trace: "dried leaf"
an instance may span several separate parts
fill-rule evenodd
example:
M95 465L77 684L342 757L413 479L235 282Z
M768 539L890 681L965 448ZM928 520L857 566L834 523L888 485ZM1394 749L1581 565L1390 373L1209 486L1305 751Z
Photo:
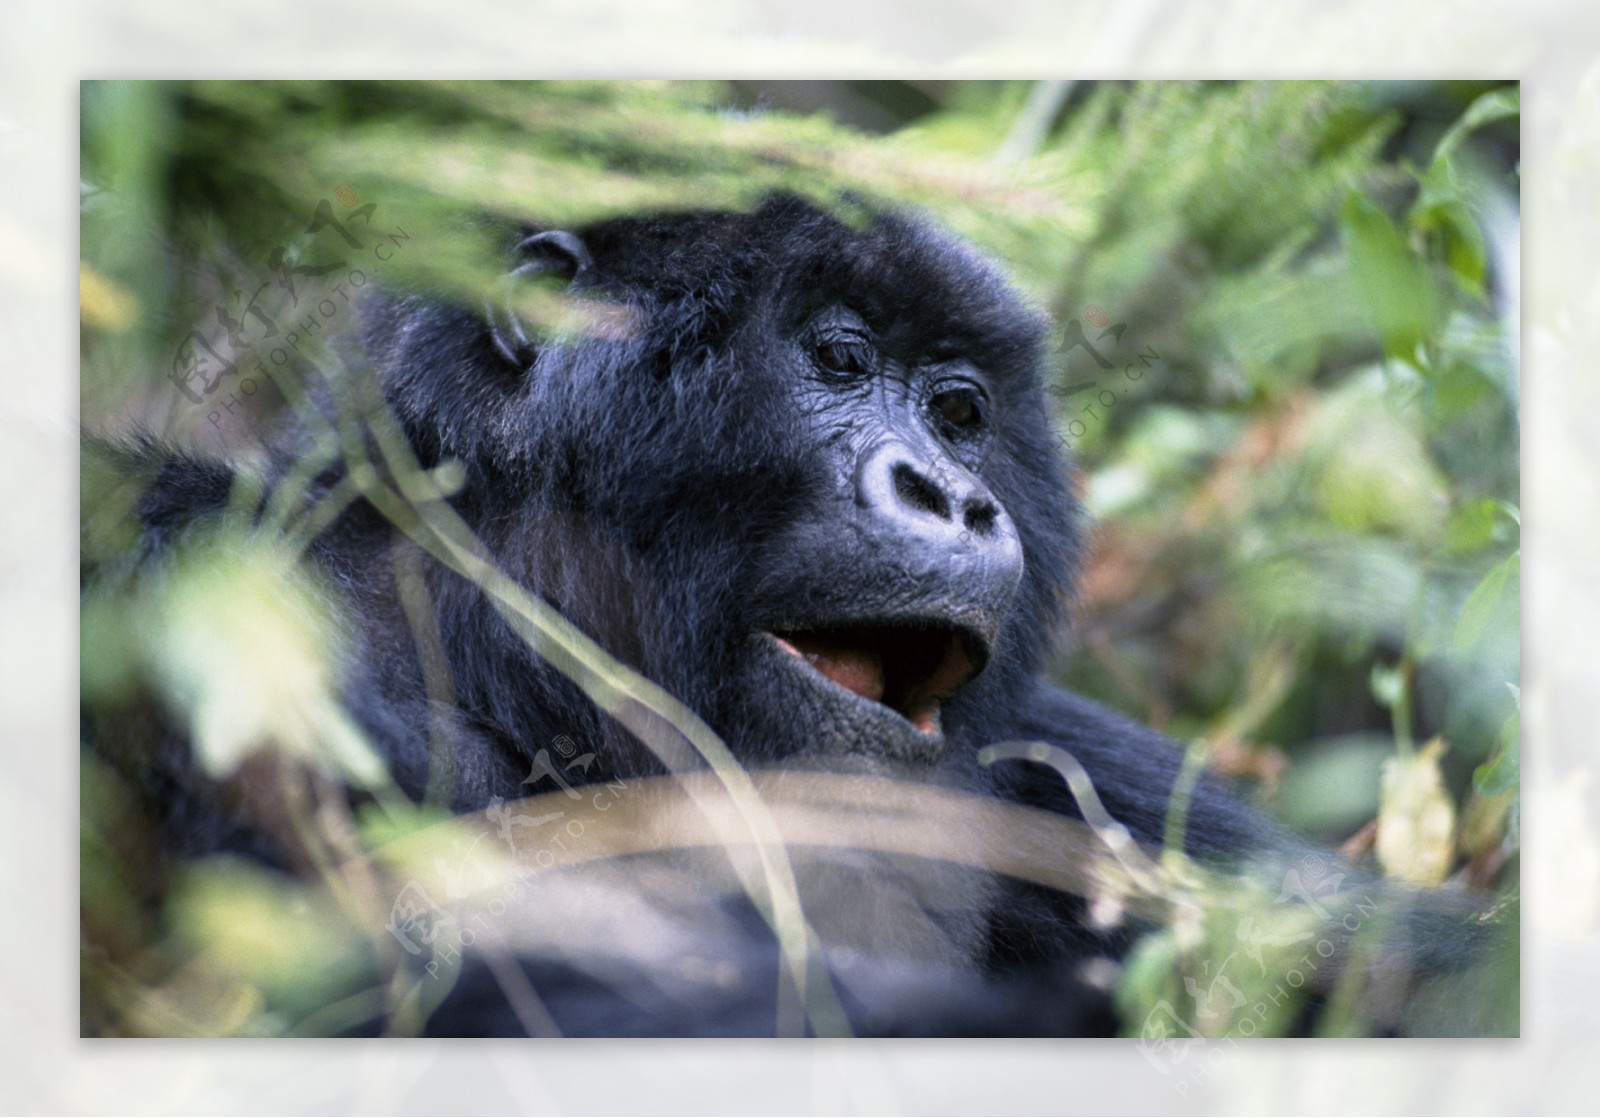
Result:
M1434 887L1442 884L1448 874L1454 853L1455 808L1443 784L1439 764L1446 747L1442 738L1435 738L1414 755L1387 759L1383 769L1376 849L1386 875L1415 886Z

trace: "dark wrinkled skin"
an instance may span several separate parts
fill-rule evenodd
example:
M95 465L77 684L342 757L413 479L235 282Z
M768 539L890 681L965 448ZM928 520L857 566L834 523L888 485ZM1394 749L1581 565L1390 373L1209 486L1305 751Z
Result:
M571 293L626 313L613 336L535 345L504 311L488 316L414 297L369 304L362 329L365 357L424 466L460 461L467 481L453 504L511 573L613 653L698 711L747 766L815 767L906 776L1075 815L1078 809L1054 771L1013 761L982 770L975 755L987 743L1036 739L1066 748L1088 769L1106 806L1142 840L1159 842L1181 755L1168 740L1043 680L1071 592L1083 533L1052 431L1041 377L1046 326L987 261L915 220L884 216L859 232L797 202L776 200L757 212L614 221L525 245L515 267L569 280ZM839 969L856 1028L888 1034L1101 1033L1117 1027L1105 990L1077 978L1083 959L1122 950L1121 938L1088 930L1075 900L968 873L869 859L803 873L820 926L878 962ZM421 559L459 708L449 719L458 812L521 796L534 754L562 735L596 752L591 782L661 772L653 756L511 632L476 585ZM357 503L314 543L310 561L347 602L354 640L344 688L348 704L410 795L423 795L437 721L394 581L395 553L413 547L371 509ZM772 640L770 632L851 624L937 626L983 670L940 699L938 733L921 732L897 712L837 687ZM739 964L739 982L693 1007L638 1003L554 958L523 961L561 1028L576 1033L758 1033L772 1029L773 947L759 921L719 955ZM272 859L270 844L215 800L175 739L142 774L184 853L234 848ZM151 550L221 505L223 467L172 457L140 505ZM1206 779L1187 813L1191 851L1234 856L1277 841L1267 823ZM493 983L473 971L429 1026L440 1033L520 1032ZM849 919L865 888L905 900L871 927ZM276 452L280 476L298 443L289 431ZM116 755L115 732L101 731L99 747Z

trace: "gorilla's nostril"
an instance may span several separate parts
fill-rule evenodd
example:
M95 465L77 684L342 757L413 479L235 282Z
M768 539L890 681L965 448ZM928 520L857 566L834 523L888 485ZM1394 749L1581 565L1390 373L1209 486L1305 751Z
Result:
M901 462L892 467L892 474L895 491L900 500L910 508L929 513L945 521L951 520L951 511L948 498L936 485L908 464Z
M963 512L963 522L966 529L976 535L986 537L992 535L996 530L998 519L998 509L992 501L979 499L966 502Z

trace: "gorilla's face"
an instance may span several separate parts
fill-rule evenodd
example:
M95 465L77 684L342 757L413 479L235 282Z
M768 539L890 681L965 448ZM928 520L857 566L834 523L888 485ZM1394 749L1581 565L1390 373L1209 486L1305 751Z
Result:
M529 531L553 542L531 561L528 580L609 648L698 710L744 759L923 768L939 760L1041 660L1070 574L1075 529L1039 381L1042 326L987 261L918 223L883 217L861 232L801 204L781 201L756 212L610 222L578 233L537 237L537 267L560 266L586 298L626 308L628 335L540 353L522 369L530 384L516 438L538 432L524 453L545 481ZM571 572L552 581L553 564Z
M920 334L916 322L876 319L843 301L799 317L797 326L777 331L800 444L820 469L814 492L757 552L746 617L752 632L742 721L774 741L802 730L805 752L930 762L943 753L943 707L984 671L1003 632L1025 565L1021 543L1009 514L981 476L1000 432L993 375L954 337Z

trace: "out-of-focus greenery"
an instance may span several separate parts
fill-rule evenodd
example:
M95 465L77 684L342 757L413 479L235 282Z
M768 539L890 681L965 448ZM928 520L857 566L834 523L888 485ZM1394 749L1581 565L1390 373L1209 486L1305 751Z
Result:
M1514 928L1517 847L1519 614L1517 87L1500 83L533 83L288 83L88 83L83 88L82 384L85 427L114 436L138 427L198 452L249 464L282 397L270 388L241 397L242 371L193 402L169 378L178 349L196 328L214 339L230 315L242 337L235 355L262 362L296 319L278 282L287 267L362 266L381 285L473 297L495 289L503 264L496 231L516 220L552 227L646 209L747 205L781 188L852 213L860 202L921 206L996 256L1063 327L1052 375L1060 428L1081 469L1082 497L1099 520L1059 680L1190 741L1279 817L1422 889L1452 881L1492 896ZM314 991L341 997L385 981L384 944L358 933L361 887L321 890L234 865L183 867L149 896L128 854L140 831L110 769L86 754L84 789L85 1029L107 1032L284 1032L344 1021ZM140 686L193 731L209 765L226 774L255 742L272 741L346 779L377 782L359 735L329 697L335 644L318 595L269 538L201 542L159 575L88 596L84 611L84 702L91 711L136 711ZM1217 990L1240 901L1218 894L1151 938L1128 969L1122 996L1141 1019L1193 984ZM83 476L85 567L118 569L131 549L138 484L90 457ZM1515 1030L1514 948L1475 986L1441 996L1434 1022L1474 997L1498 999L1488 1027ZM1319 1029L1359 1030L1362 991L1340 987ZM323 867L370 841L348 835L313 846ZM1215 1036L1239 1024L1231 1010L1200 1013ZM255 633L276 643L243 665Z

